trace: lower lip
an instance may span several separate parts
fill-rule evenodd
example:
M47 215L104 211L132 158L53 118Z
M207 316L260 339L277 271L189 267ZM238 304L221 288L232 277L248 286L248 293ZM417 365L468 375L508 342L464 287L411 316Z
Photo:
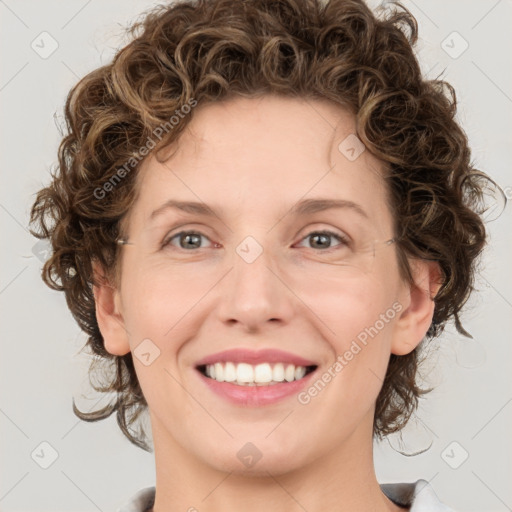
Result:
M196 370L203 381L213 392L233 403L240 406L257 407L272 404L289 397L298 394L309 382L316 371L311 372L300 380L270 385L258 386L241 386L227 382L220 382L205 376L200 372Z

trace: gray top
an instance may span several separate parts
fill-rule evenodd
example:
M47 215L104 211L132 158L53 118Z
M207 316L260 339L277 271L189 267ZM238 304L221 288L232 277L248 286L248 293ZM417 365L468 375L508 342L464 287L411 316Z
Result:
M410 507L410 512L455 512L454 510L440 502L433 489L427 481L421 479L411 483L395 483L381 484L380 486L385 495L396 504L406 507ZM154 505L155 491L155 486L144 488L138 491L118 512L146 512Z

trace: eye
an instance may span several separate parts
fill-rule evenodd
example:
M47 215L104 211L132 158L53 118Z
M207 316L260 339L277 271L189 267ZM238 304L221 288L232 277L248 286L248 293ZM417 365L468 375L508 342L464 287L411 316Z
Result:
M201 239L202 238L209 240L206 236L199 232L195 231L182 231L166 239L162 244L162 248L171 245L175 245L171 243L174 239L178 239L178 248L188 250L202 248Z
M172 241L178 238L178 248L186 250L205 248L203 247L201 242L201 238L209 240L205 235L197 231L182 231L166 238L162 244L162 248L172 245L173 246L177 246ZM345 247L349 244L349 240L346 236L327 230L320 231L313 231L301 240L303 241L309 239L315 240L313 249L327 249L331 248L330 238L334 238L341 242L337 245ZM219 243L214 246L220 247Z
M343 235L327 230L320 231L314 231L310 233L301 240L309 240L307 239L315 240L314 243L318 247L311 247L314 249L327 249L331 248L331 242L328 240L331 238L336 238L340 243L339 245L344 247L349 244L349 239Z

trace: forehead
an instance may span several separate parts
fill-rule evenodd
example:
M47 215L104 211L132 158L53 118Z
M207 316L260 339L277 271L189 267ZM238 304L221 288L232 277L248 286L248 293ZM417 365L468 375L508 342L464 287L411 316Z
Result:
M392 222L387 206L383 164L369 153L355 136L356 129L355 118L350 112L327 100L299 99L274 96L266 96L258 98L238 98L196 106L192 119L176 144L171 145L165 161L159 163L152 154L144 162L138 172L137 184L139 195L133 212L141 222L148 219L156 208L170 199L220 205L231 216L273 217L292 207L301 200L318 197L345 200L360 204L374 222L385 224Z

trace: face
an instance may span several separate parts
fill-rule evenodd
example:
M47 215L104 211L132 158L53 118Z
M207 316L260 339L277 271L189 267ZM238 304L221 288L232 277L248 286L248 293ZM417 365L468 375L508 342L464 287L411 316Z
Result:
M138 174L139 196L127 220L127 244L122 248L122 276L115 300L128 334L120 353L132 350L138 378L149 406L154 442L175 453L185 453L200 463L226 471L285 473L339 453L371 444L374 405L382 383L408 289L399 276L395 244L384 243L393 237L392 216L387 204L382 165L366 150L358 156L354 138L345 139L356 131L354 117L330 102L264 96L258 99L237 99L196 107L193 118L171 157L162 164L149 157ZM169 206L168 201L197 202L210 208L205 213ZM326 209L310 207L314 199L339 200L339 206ZM243 461L246 454L262 457L252 468ZM263 382L245 386L254 377ZM216 371L216 379L203 374ZM298 207L309 201L309 210Z

